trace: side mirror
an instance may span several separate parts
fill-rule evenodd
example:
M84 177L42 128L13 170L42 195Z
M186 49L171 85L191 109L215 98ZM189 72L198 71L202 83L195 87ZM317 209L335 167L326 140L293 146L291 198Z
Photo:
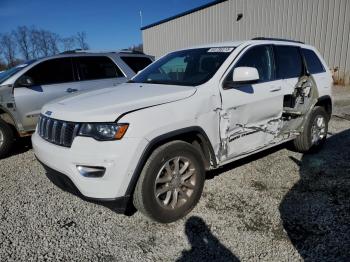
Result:
M237 83L248 83L255 82L259 80L259 74L256 68L252 67L238 67L234 69L234 70L232 78L233 82Z
M17 81L17 85L15 86L22 87L30 87L34 85L34 82L32 78L26 75L22 75Z

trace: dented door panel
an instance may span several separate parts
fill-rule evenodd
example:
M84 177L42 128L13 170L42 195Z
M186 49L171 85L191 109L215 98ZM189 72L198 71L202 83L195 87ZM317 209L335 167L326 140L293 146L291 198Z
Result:
M283 95L281 85L281 81L273 81L235 88L227 90L223 90L222 97L223 109L221 113L221 136L223 148L221 155L222 160L230 158L249 150L260 147L269 142L273 137L268 134L274 131L269 129L273 127L268 123L281 118L283 106Z

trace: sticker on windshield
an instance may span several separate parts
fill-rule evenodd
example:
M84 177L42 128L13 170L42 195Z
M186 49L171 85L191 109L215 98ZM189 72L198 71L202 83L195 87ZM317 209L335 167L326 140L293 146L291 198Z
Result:
M235 49L231 47L214 47L216 48L211 48L206 52L222 52L226 53L231 52Z

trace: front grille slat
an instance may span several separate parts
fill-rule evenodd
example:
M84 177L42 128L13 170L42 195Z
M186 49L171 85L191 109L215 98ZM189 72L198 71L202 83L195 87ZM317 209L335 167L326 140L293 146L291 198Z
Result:
M71 147L74 139L77 135L79 131L80 125L79 123L68 122L54 119L41 115L39 119L38 126L38 132L39 136L45 140L54 144L66 147Z

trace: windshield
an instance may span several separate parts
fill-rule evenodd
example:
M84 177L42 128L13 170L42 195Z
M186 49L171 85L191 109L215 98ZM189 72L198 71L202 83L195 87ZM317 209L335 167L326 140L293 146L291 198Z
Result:
M2 83L9 78L21 70L34 62L36 60L31 60L24 63L11 68L5 71L1 72L0 73L0 84Z
M212 77L234 49L231 47L221 47L217 48L203 48L184 50L171 53L158 60L145 69L134 77L130 82L140 83L161 84L192 86L200 85L206 82Z

